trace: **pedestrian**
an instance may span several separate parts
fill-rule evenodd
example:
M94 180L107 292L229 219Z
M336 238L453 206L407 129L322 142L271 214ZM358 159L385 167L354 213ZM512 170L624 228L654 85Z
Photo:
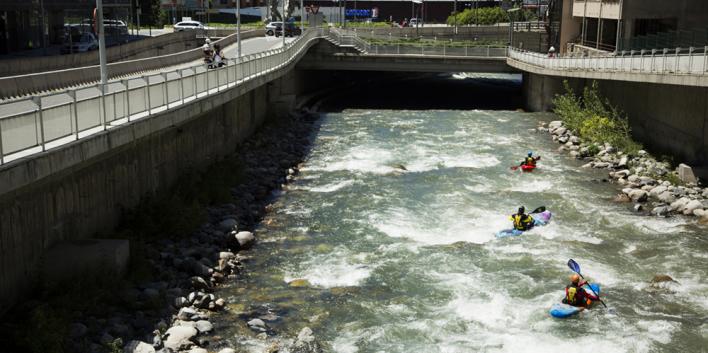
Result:
M554 47L552 45L549 49L548 53L548 57L551 58L555 58L555 51L556 51Z

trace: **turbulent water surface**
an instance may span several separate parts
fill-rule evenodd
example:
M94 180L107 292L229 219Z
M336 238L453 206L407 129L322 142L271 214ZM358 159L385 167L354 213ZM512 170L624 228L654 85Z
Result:
M310 152L297 179L274 201L273 210L258 231L259 245L250 252L243 278L224 290L232 305L219 321L218 334L244 351L261 351L271 343L247 329L245 322L255 316L269 317L270 334L293 335L307 325L332 352L706 352L708 345L708 244L705 239L706 230L683 218L662 219L640 216L609 200L616 187L599 181L603 174L577 168L580 164L557 153L548 136L527 131L552 116L507 111L397 110L348 110L323 115ZM570 257L580 262L585 275L601 284L614 316L599 306L574 318L563 320L550 318L548 308L560 300L570 271L565 264ZM555 214L550 224L516 238L495 239L494 232L511 226L508 217L521 204L530 209L544 204ZM539 171L527 175L509 170L529 149L543 156ZM648 284L655 274L668 274L679 282L660 290ZM294 288L287 283L301 278L306 285Z

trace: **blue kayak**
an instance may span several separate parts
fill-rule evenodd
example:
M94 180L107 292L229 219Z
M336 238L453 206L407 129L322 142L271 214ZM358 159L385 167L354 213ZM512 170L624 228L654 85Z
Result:
M574 315L580 312L580 308L566 304L560 303L554 303L549 312L552 317L559 318L566 318ZM594 296L593 292L587 287L591 287L599 296L600 294L600 288L599 284L594 283L584 286L583 288L586 292L592 296Z
M548 224L553 214L549 211L545 211L537 214L533 214L529 215L534 219L534 227L538 226L542 226ZM525 231L514 229L506 229L496 233L496 238L502 238L522 235Z

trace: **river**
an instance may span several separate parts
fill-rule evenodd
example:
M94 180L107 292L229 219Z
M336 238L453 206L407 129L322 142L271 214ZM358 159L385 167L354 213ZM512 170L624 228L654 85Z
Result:
M602 181L606 173L578 168L582 164L558 153L548 135L530 132L540 120L553 121L554 115L503 110L418 110L350 108L322 115L309 153L296 180L274 199L273 209L256 232L259 244L246 254L245 269L239 280L221 290L232 310L217 317L217 333L224 341L244 351L262 352L275 337L294 335L308 325L330 352L707 352L708 341L708 243L705 230L686 217L660 218L636 215L627 205L610 201L618 187ZM611 313L599 306L570 319L554 319L547 313L551 305L561 300L570 271L565 264L572 257L590 280L600 284ZM550 224L514 238L496 239L494 233L511 225L508 218L521 204L531 209L544 204L554 214ZM524 174L509 170L530 150L542 157L538 171ZM265 317L272 337L265 340L247 328L245 322L257 316ZM654 288L649 283L656 274L668 274L678 282ZM303 279L297 288L287 283Z

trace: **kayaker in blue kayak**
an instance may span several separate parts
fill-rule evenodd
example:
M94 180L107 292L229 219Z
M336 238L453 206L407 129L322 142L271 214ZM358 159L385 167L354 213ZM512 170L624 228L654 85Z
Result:
M514 229L520 230L521 231L525 231L529 230L534 227L534 219L529 215L525 213L525 208L526 207L522 206L518 209L518 213L509 217L513 222Z
M587 281L582 280L578 274L574 274L570 276L571 284L565 287L565 298L561 301L564 303L572 306L577 307L581 310L583 310L591 305L593 301L599 299L586 291L583 287L588 284Z

